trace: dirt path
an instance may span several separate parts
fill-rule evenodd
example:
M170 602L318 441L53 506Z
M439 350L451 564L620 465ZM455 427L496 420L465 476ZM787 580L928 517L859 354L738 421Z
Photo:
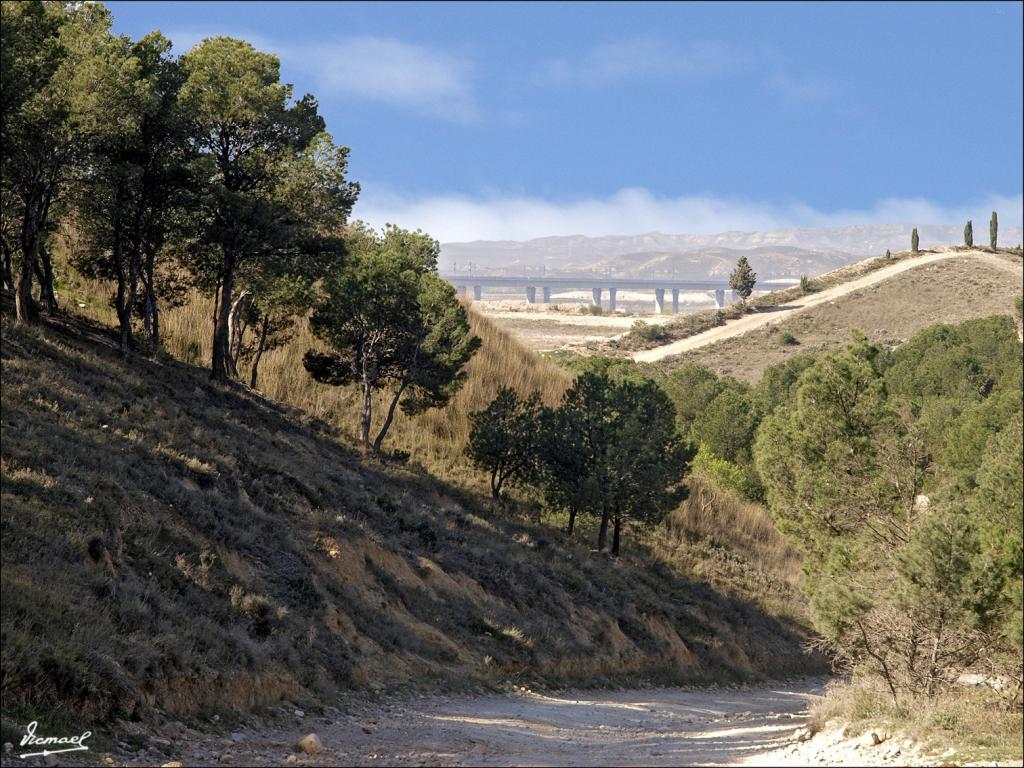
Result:
M288 763L300 765L468 765L480 766L537 765L730 765L792 742L794 731L804 723L809 702L823 691L824 680L770 688L713 691L672 689L607 692L522 693L508 696L458 697L429 696L400 703L367 705L323 718L296 718L295 726L234 732L222 738L176 739L174 759L186 764L262 765ZM325 750L318 755L296 755L290 747L306 733L316 732Z
M639 362L653 362L728 338L744 334L752 330L776 323L797 313L834 300L838 298L883 281L908 270L945 259L967 257L982 259L992 265L1011 273L1020 275L1020 266L994 254L981 251L941 251L902 261L847 282L778 306L769 311L748 315L708 331L659 347L634 353L631 358Z

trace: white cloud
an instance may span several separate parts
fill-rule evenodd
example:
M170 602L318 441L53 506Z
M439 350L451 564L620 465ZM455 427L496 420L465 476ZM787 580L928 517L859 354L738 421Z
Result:
M815 77L795 77L783 74L777 74L768 80L769 86L779 94L786 103L793 104L813 104L829 100L834 95L835 89L834 83Z
M676 234L711 234L729 231L765 231L794 227L819 227L890 223L915 224L956 224L972 217L977 222L987 222L991 210L998 210L1004 227L1021 227L1024 197L991 196L966 205L942 206L923 199L885 198L864 209L821 211L803 203L782 204L702 196L680 197L659 197L641 188L624 189L607 198L587 198L564 203L526 197L497 197L478 199L456 195L408 199L386 194L375 194L372 185L367 185L353 215L378 227L388 222L407 228L421 228L443 242L460 242L476 240L522 240L548 236L581 234L591 236L636 234L655 231Z
M656 38L636 37L599 45L582 58L577 60L557 59L543 63L533 79L541 84L601 86L638 78L690 77L710 75L732 68L744 60L742 54L718 42L698 42L681 49Z
M463 122L476 121L480 113L473 85L475 66L472 61L441 50L413 44L389 37L354 37L304 46L300 49L290 50L286 55L288 63L318 78L321 88L389 104L437 117Z
M288 80L294 80L293 73L302 75L302 82L296 84L297 94L311 91L320 95L330 92L383 103L434 117L460 122L473 122L481 116L474 85L476 66L470 59L454 55L442 50L414 44L390 37L362 36L310 42L300 46L281 43L238 29L227 31L180 29L168 33L176 53L183 53L207 37L222 34L247 40L260 50L274 53L280 58Z

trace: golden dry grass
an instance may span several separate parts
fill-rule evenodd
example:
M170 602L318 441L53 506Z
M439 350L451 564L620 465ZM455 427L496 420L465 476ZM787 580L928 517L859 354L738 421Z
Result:
M468 439L470 413L486 407L501 386L511 386L524 396L538 390L546 404L555 405L571 381L563 368L525 347L496 323L470 308L471 329L482 341L481 348L468 365L466 382L447 406L412 418L398 412L384 448L408 453L429 472L466 487L483 489L483 477L471 468L461 452ZM303 368L302 357L308 349L322 347L304 319L297 322L295 335L288 343L265 354L259 368L258 389L269 398L297 408L338 427L354 443L357 434L359 409L355 387L333 387L315 382ZM164 311L161 317L162 349L176 360L198 366L207 366L212 352L212 298L193 290L182 306ZM114 325L117 319L109 303L111 284L71 274L65 292L71 312L106 325ZM375 415L379 418L386 395L382 393L375 404ZM244 365L240 371L243 380L248 381L249 371Z

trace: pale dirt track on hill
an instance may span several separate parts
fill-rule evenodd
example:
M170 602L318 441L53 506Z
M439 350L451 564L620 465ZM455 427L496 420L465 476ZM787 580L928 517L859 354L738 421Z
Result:
M325 748L318 756L297 756L297 765L472 765L477 766L732 765L792 742L794 731L805 723L809 703L824 691L823 680L793 683L777 687L719 691L670 689L448 697L430 696L399 703L367 704L323 718L305 717L293 726L247 731L214 741L181 739L174 746L187 748L173 757L187 765L229 762L238 765L282 764L291 752L289 747L306 733L316 732Z
M634 353L631 357L638 362L653 362L725 339L744 334L752 330L776 323L792 316L796 313L833 301L838 298L886 280L900 273L941 260L964 257L978 258L991 265L1019 275L1020 267L999 256L981 251L955 251L949 250L904 260L850 281L778 306L771 310L748 315L711 330L659 347Z

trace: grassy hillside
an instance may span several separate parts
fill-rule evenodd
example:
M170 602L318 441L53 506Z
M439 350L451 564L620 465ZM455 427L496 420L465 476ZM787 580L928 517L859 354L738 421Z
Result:
M831 303L803 311L770 326L705 346L665 360L657 365L668 371L690 361L753 384L766 368L801 354L835 350L848 342L852 330L861 330L874 342L890 348L897 345L934 323L955 323L1001 313L1012 314L1015 298L1021 295L1024 278L1024 266L1019 255L1004 253L1005 270L967 256L924 265L843 297ZM850 277L861 274L853 266Z
M30 330L12 325L7 304L2 322L3 624L3 702L8 711L64 713L96 720L117 716L196 712L209 707L245 708L280 699L321 700L339 686L391 686L432 681L460 685L522 678L556 683L648 678L663 681L749 678L813 671L819 663L800 650L806 635L787 610L772 610L772 589L790 589L796 568L766 562L747 538L726 532L713 542L677 514L656 547L638 545L617 562L599 556L547 526L529 524L485 506L480 496L415 468L366 463L347 448L345 392L308 383L292 349L279 350L264 372L268 390L284 401L306 398L306 414L243 389L212 386L204 370L168 356L121 361L108 328L72 318ZM400 427L394 444L426 456L424 463L458 462L465 413L505 380L555 396L566 379L493 328L476 321L485 343L465 391L448 410ZM197 323L188 330L200 346L209 329L201 306L168 317L169 347L182 353L189 311ZM735 561L751 572L771 573L772 587L744 583Z

